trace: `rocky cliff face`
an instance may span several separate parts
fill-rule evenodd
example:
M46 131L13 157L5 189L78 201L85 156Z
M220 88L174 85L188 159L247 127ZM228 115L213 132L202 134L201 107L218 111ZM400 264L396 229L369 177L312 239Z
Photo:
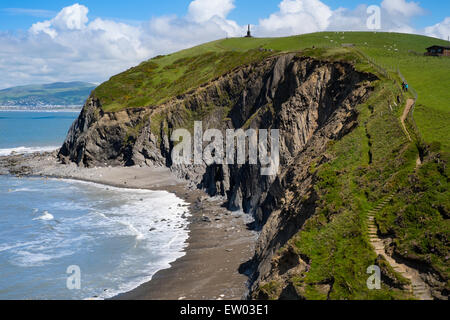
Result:
M294 235L313 212L315 207L314 176L310 169L312 164L327 161L326 148L330 141L339 139L357 125L355 106L366 100L372 90L371 81L375 80L374 76L356 71L351 64L321 61L292 54L286 54L266 59L259 63L241 67L195 90L159 106L108 113L103 112L100 102L94 95L88 100L79 118L73 125L59 155L63 162L72 161L84 166L131 165L153 165L168 166L181 177L189 180L193 187L203 188L211 195L222 195L228 199L228 207L232 210L242 210L255 216L256 227L262 230L253 261L255 286L271 272L271 259L274 253ZM280 168L276 176L261 176L259 165L215 165L173 166L170 155L174 145L168 138L176 128L192 129L194 121L203 121L203 130L214 128L221 130L242 128L267 129L280 129Z

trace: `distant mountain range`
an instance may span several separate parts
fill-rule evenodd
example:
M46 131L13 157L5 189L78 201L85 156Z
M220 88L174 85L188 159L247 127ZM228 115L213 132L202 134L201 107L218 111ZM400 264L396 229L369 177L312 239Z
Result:
M21 86L0 90L0 106L7 107L23 107L32 108L48 106L82 106L96 85L90 83L80 82L59 82L50 84L34 85Z

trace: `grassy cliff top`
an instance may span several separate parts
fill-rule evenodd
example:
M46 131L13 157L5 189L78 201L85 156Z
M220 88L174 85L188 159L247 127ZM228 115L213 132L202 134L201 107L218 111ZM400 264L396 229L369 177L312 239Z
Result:
M450 58L444 57L440 58L423 56L426 48L432 45L449 45L449 42L419 35L373 32L323 32L282 38L234 38L215 41L165 56L156 57L113 77L98 87L94 92L95 96L100 99L105 111L118 111L124 109L157 105L197 87L241 65L257 61L280 52L299 51L308 48L339 47L343 44L353 44L376 61L390 69L399 69L419 95L418 103L415 113L416 122L425 139L429 141L438 141L449 147L447 140L450 135L448 120L450 116L450 91L448 87L450 80Z

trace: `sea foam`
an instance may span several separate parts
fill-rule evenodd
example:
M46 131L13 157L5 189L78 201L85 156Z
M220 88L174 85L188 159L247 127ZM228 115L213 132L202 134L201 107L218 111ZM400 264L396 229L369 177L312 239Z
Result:
M60 147L56 146L52 146L34 147L28 147L20 146L22 147L8 148L0 149L0 156L8 156L14 154L27 154L40 152L39 153L47 152L51 152L56 150Z
M11 298L82 299L96 296L101 299L112 297L131 290L150 280L157 271L170 267L171 262L184 256L189 234L188 225L189 210L186 203L175 195L164 191L135 190L118 188L87 182L68 180L49 179L45 185L40 179L18 179L11 177L5 177L3 190L14 189L22 192L0 193L0 200L7 201L11 204L7 212L11 222L9 228L5 225L3 230L8 236L7 241L0 245L0 258L8 263L0 265L0 273L16 275L3 284L0 278L0 298ZM80 265L84 287L79 291L69 291L65 289L66 271L68 265ZM1 294L2 287L15 287L17 291L9 290L7 294ZM35 287L28 287L28 283L35 283ZM30 190L40 190L39 194Z

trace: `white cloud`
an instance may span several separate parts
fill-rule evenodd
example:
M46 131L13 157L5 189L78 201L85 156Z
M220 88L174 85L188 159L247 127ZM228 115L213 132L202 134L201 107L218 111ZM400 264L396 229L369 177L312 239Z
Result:
M424 11L417 2L408 2L405 0L385 0L381 3L381 7L387 11L390 15L402 15L407 17L411 17L423 14L425 12Z
M363 4L358 6L353 11L346 8L339 8L334 11L320 0L283 0L279 6L279 11L272 14L266 19L261 19L255 31L261 36L284 36L321 31L367 31L367 5ZM403 0L384 0L381 5L381 9L382 31L412 33L416 31L410 25L410 20L414 17L423 13L425 11L416 3Z
M435 25L425 28L425 34L432 37L440 38L446 40L450 37L450 17L446 17L443 21Z
M222 19L225 19L231 10L235 8L234 4L234 0L195 0L190 3L188 11L188 17L196 22L205 22L209 20L214 17L218 17Z
M43 18L48 18L54 16L55 12L48 10L36 9L16 8L7 8L0 10L10 15L21 16L29 16Z
M76 4L71 6L63 8L57 15L55 18L46 21L33 24L30 30L32 33L37 34L43 32L54 38L58 35L58 30L80 30L86 27L88 20L87 13L88 15L88 8L82 5Z
M42 32L50 36L51 38L55 38L58 34L55 30L51 28L53 26L52 25L51 21L43 21L45 22L40 22L33 24L32 28L31 26L30 32L35 33L33 34L38 34Z
M384 31L404 33L417 33L418 31L411 27L411 21L416 17L425 13L424 9L420 7L418 3L412 1L408 2L405 0L385 0L381 3L382 13L382 27Z
M351 10L344 8L339 8L334 11L329 21L329 25L327 29L335 31L356 31L367 30L367 5L359 5L355 10Z
M0 73L9 75L0 79L0 88L16 85L44 82L78 80L100 82L155 55L168 53L227 36L240 36L245 33L244 27L240 27L236 22L226 19L227 15L233 7L233 1L209 1L197 0L192 3L186 17L169 16L157 17L145 22L135 25L100 18L90 21L88 17L89 10L85 6L78 4L63 8L54 18L33 24L26 34L0 33Z
M418 31L411 27L411 22L413 18L424 13L424 11L416 2L407 2L404 0L384 0L381 4L380 10L381 18L381 27L380 31L407 33L417 33ZM367 5L359 5L356 9L352 10L344 8L340 8L334 11L332 16L330 19L330 24L327 30L368 31L367 26L367 20L368 16L367 11Z
M257 31L260 35L267 36L272 36L277 35L279 36L314 32L324 30L328 27L330 19L332 15L332 10L325 4L318 0L283 0L279 6L279 11L270 15L267 19L260 19Z

